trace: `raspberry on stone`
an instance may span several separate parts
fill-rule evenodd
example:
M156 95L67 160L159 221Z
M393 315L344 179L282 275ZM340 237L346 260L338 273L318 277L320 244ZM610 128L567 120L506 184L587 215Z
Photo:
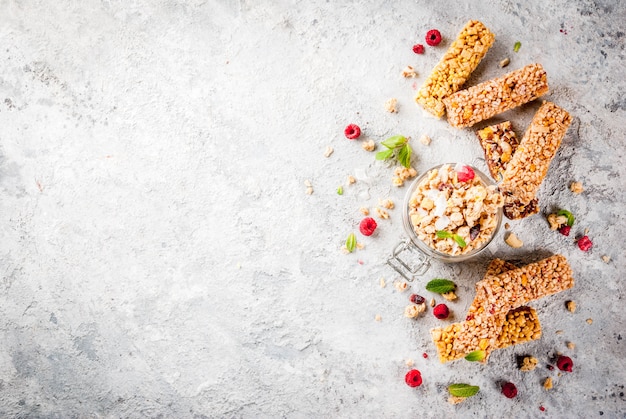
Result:
M572 372L573 362L569 357L562 355L558 357L557 362L557 367L562 371Z
M449 315L449 310L446 304L440 304L435 306L433 310L433 314L439 319L447 319Z
M581 237L577 242L578 246L581 250L586 252L586 251L590 250L593 245L592 241L590 240L588 236L584 235L586 236Z
M435 29L433 29L428 31L425 38L426 42L429 46L436 46L440 43L442 39L441 35L439 31Z
M405 379L406 384L410 386L411 387L417 387L421 385L422 383L422 379L420 371L415 369L412 369L406 374Z
M371 236L377 228L377 224L375 220L374 219L370 217L365 217L360 223L360 224L359 228L361 233L365 236Z
M571 229L571 227L566 225L561 227L560 227L558 231L562 234L566 236L569 236Z
M506 383L502 383L501 388L502 393L505 397L510 398L514 398L517 394L517 389L516 387L513 383L509 382L504 382Z
M424 46L421 44L415 44L412 49L415 54L423 54L424 52Z
M355 124L350 124L345 128L344 133L347 138L351 140L358 139L361 134L361 130L359 126Z
M410 297L409 296L411 302L415 304L421 304L425 303L425 298L417 294L411 294Z

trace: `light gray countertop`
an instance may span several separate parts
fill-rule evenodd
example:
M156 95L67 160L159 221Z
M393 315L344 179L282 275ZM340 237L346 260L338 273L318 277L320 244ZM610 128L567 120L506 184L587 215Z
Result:
M618 1L393 2L251 1L24 1L0 0L0 374L0 415L4 417L595 417L625 417L626 356L623 277L625 266L625 136L624 59L626 8ZM541 213L509 225L525 244L518 250L505 245L503 228L483 256L459 265L434 264L428 273L411 284L412 291L431 297L423 285L436 276L456 281L460 299L450 304L455 320L462 320L491 257L528 262L559 252L568 258L577 281L574 289L534 302L544 331L541 340L494 352L486 365L459 361L443 365L437 360L429 329L452 322L436 320L430 310L416 321L402 316L410 291L399 293L392 284L400 278L384 263L394 245L406 236L398 207L368 239L358 235L361 205L373 209L386 197L401 205L406 189L391 185L392 169L342 135L345 125L356 122L376 144L393 134L410 135L419 174L440 162L480 162L482 151L473 129L455 130L445 121L426 117L413 100L415 92L468 19L482 20L496 35L496 42L467 84L472 85L533 62L544 65L552 91L544 97L569 111L574 120L539 192ZM557 208L569 208L577 218L569 238L549 230L545 215ZM458 405L448 404L446 386L456 381L480 385L480 393ZM537 101L503 115L521 136L539 105ZM441 30L444 42L417 56L411 49L431 27ZM573 373L546 369L556 351L572 356ZM409 358L422 373L424 384L415 390L403 383ZM355 232L366 247L346 256L340 250L349 232ZM540 359L536 371L521 373L514 360L525 353ZM595 245L588 254L579 250L573 240L587 229ZM502 379L516 383L520 394L510 401L499 392ZM416 79L403 79L400 71L409 64L419 73ZM386 113L384 102L396 97L400 112ZM581 181L585 191L577 196L568 189L571 181ZM575 314L565 309L567 299L578 303ZM553 377L554 389L542 388L544 378ZM417 141L425 133L433 139L428 147ZM497 64L507 56L512 63L503 70ZM346 185L348 174L357 177L355 185Z

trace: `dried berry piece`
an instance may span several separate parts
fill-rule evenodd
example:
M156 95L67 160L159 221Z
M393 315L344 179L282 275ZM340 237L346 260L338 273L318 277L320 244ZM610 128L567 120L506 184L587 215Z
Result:
M439 319L447 319L449 315L449 310L446 304L440 304L436 306L435 306L433 310L433 314Z
M415 44L412 49L414 53L419 54L423 54L424 52L424 46L421 44Z
M426 42L429 46L436 46L440 43L442 39L441 35L439 31L435 29L433 29L428 31L425 38Z
M405 379L406 384L410 386L411 387L417 387L421 385L422 383L422 379L420 371L415 369L412 369L406 374Z
M477 238L480 232L480 224L477 224L470 228L470 240L473 240Z
M360 134L361 134L361 130L359 126L355 124L350 124L345 128L344 133L347 139L353 140L359 138Z
M365 217L361 222L359 228L361 233L365 236L370 236L373 234L377 227L377 223L374 219L370 217Z
M467 166L462 166L458 168L455 168L457 172L457 177L460 182L467 182L475 178L475 173L471 167Z
M571 359L572 358L570 358L566 356L562 355L558 357L557 362L557 367L562 371L572 372L573 363Z
M566 236L569 236L571 229L571 227L567 225L563 226L558 229L559 233L560 233Z
M506 397L509 398L514 398L517 394L517 389L515 385L510 382L506 382L501 385L502 394Z
M589 237L585 235L579 239L577 243L579 248L583 251L587 251L590 250L593 245L593 244L589 238Z
M421 304L425 303L425 298L417 294L411 294L410 297L409 296L411 302L415 304Z

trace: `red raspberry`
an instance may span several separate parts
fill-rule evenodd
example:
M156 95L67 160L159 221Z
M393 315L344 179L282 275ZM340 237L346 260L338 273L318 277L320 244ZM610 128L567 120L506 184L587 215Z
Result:
M355 124L350 124L345 128L344 133L345 135L348 139L353 140L359 138L360 134L361 134L361 130L359 126Z
M417 294L411 294L410 297L409 296L411 302L415 304L421 304L425 303L425 298Z
M467 166L463 166L457 170L457 177L460 182L466 182L470 181L475 177L475 173L471 167Z
M560 227L558 231L562 234L566 236L569 236L571 229L571 227L566 225L564 226Z
M377 227L377 223L374 219L370 217L365 217L361 222L359 228L361 233L365 236L370 236L373 234Z
M539 409L539 410L543 412L544 410L545 412L545 407L544 406L540 406Z
M428 355L425 351L422 355L424 359L427 359L428 357Z
M444 319L448 318L449 314L449 310L447 306L444 304L440 304L435 306L433 310L433 314L439 319Z
M571 358L562 355L558 357L557 362L557 367L562 371L572 372L573 363L571 359Z
M501 390L503 395L508 398L514 398L517 394L517 389L515 385L510 382L506 382L501 385Z
M579 239L577 243L579 248L583 251L588 252L586 251L590 250L593 244L589 238L589 237L585 235Z
M422 383L422 379L421 374L419 370L413 369L408 372L405 377L405 383L411 387L417 387L421 385Z
M433 29L428 31L425 38L426 42L429 46L436 46L440 43L442 39L441 35L439 31L435 29Z
M421 44L415 44L412 49L413 49L413 52L417 54L423 54L424 52L424 46Z

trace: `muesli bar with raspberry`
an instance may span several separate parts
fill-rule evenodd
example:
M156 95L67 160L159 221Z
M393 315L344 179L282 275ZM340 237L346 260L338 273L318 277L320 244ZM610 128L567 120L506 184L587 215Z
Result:
M482 22L475 20L470 20L463 28L460 33L431 73L419 90L415 98L416 102L433 115L440 118L445 114L443 99L458 91L478 65L495 40L495 36Z
M448 122L453 126L459 128L468 127L506 111L522 105L535 99L548 92L547 74L540 64L534 63L495 79L490 80L457 92L443 99L448 117Z

